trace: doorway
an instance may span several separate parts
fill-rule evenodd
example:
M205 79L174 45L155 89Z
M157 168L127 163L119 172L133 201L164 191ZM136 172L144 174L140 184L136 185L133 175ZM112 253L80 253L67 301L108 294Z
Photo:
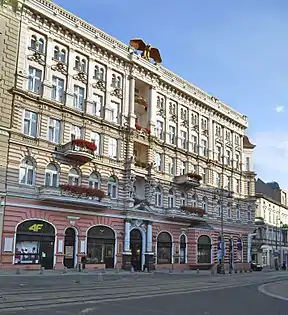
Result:
M72 228L67 228L65 232L64 251L64 266L68 268L74 268L75 266L75 246L76 234L74 229Z
M142 236L141 232L137 229L133 229L130 233L130 238L131 258L131 266L133 266L134 270L137 271L141 271L142 269Z

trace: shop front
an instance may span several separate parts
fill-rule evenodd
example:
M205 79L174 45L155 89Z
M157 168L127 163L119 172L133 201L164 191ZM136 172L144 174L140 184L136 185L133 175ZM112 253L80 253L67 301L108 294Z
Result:
M54 265L54 256L55 234L55 230L53 226L49 223L45 221L37 220L29 220L23 222L18 225L16 233L15 253L14 264L17 265L39 265L47 269L53 269Z

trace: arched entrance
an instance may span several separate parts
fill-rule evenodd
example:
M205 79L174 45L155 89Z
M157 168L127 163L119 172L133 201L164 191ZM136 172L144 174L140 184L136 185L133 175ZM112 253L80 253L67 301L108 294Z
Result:
M157 264L168 264L172 263L172 239L171 235L167 232L162 232L158 235L157 240Z
M54 254L55 234L55 230L53 226L49 223L44 221L38 220L29 220L21 223L17 228L16 235L15 258L15 264L22 264L20 265L29 264L38 264L47 269L53 269L54 263Z
M65 237L64 244L65 242L64 249L64 266L68 268L74 268L76 264L75 260L76 252L76 246L75 248L76 240L76 234L74 229L72 228L67 228L65 232Z
M132 229L130 233L130 239L131 259L131 266L133 266L134 270L137 271L142 270L142 237L141 232L137 229Z
M114 231L110 228L105 226L96 226L89 229L87 236L87 263L94 264L105 264L106 268L114 268L115 246L115 235Z
M186 262L187 251L186 250L186 239L185 235L181 235L180 240L180 264L185 264Z
M198 238L197 249L197 263L201 264L211 264L211 241L209 237L205 235L203 235Z

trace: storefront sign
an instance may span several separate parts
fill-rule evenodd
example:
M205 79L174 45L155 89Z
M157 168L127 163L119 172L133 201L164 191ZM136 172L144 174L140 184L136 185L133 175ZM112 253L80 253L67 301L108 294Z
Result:
M55 234L54 229L52 225L44 221L36 220L29 220L31 221L26 221L20 224L17 229L17 233L34 233L49 234L53 235Z

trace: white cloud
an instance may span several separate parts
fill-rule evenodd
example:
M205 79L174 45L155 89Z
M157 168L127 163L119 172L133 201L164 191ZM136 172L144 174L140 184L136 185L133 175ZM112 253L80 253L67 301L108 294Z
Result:
M278 105L277 107L276 105L275 111L278 113L280 113L284 111L284 106L280 105Z

